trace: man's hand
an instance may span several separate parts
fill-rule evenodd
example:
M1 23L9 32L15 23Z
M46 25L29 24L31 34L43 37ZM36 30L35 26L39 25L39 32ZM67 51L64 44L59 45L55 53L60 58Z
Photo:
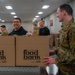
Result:
M53 64L57 63L56 62L55 58L45 57L44 58L44 64L48 65Z

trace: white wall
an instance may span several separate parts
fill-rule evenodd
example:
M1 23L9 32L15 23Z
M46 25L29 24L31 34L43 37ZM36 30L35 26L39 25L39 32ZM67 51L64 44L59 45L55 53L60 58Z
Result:
M71 0L73 1L69 3L72 7L73 9L73 16L75 20L75 0Z
M49 15L46 19L45 17L45 26L49 28L50 30L50 19L49 21L50 16Z
M24 28L25 29L28 31L33 31L33 26L32 22L28 22L24 23L23 21L22 25ZM9 33L13 30L13 26L12 23L0 23L0 26L4 24L5 26L6 24L6 27ZM1 31L1 30L0 29L0 31Z
M61 23L59 23L57 17L57 13L55 12L51 14L50 19L51 20L53 20L53 26L50 26L51 32L52 33L58 33L60 29L61 25Z
M25 29L28 31L33 31L33 26L32 22L25 22L27 23L22 23L22 25L24 28Z
M46 23L48 27L49 28L51 33L59 33L59 31L61 27L62 23L59 23L58 18L57 20L57 15L56 11L49 16L45 18ZM50 20L53 20L53 26L50 26Z

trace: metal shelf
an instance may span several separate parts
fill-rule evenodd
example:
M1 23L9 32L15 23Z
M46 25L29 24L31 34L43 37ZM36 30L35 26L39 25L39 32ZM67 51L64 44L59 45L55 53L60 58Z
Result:
M40 67L0 67L0 74L20 74L29 73L27 74L32 73L39 74L40 72Z

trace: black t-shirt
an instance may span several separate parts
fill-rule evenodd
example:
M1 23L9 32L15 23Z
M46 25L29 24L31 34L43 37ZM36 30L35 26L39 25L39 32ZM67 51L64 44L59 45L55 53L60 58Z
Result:
M42 28L40 28L39 31L39 35L44 35L45 36L50 35L50 30L46 27Z
M9 32L9 35L26 35L27 31L21 26L16 32L14 28L13 30L10 34Z

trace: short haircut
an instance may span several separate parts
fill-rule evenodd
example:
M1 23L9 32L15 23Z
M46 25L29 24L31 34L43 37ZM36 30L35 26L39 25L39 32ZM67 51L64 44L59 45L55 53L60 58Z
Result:
M46 21L40 20L41 21L44 23Z
M6 28L6 26L5 25L1 25L2 28Z
M15 18L12 20L16 19L20 21L21 23L21 19L19 18Z
M60 6L59 6L61 11L65 10L68 14L69 15L73 16L71 15L73 15L73 11L72 7L68 4L64 4Z

